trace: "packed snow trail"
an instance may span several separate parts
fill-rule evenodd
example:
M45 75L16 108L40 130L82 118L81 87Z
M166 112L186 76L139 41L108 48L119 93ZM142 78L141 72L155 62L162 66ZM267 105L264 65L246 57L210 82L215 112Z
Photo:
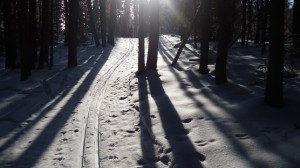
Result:
M118 76L116 72L120 66L130 73L134 71L134 64L130 63L133 66L123 65L125 61L129 62L133 61L132 58L126 59L138 51L132 39L120 39L114 48L98 49L93 48L79 51L79 64L76 68L53 70L55 73L40 83L40 87L33 87L20 102L26 102L14 109L10 109L9 112L3 114L1 121L0 160L0 167L101 167L99 152L100 133L101 125L98 118L101 114L100 110L102 102L106 95L106 89L108 85L116 85L111 80Z

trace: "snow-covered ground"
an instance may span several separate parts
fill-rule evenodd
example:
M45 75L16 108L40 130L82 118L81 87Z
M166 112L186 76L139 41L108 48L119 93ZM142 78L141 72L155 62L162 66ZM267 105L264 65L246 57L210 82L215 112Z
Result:
M285 107L279 109L269 107L263 102L265 69L260 67L265 63L265 58L259 54L259 49L255 47L244 49L232 47L228 61L230 83L218 86L214 85L213 66L215 51L215 46L211 46L210 59L211 74L201 76L197 71L198 66L195 60L198 51L190 45L186 45L176 68L169 66L178 48L172 47L179 42L178 36L162 35L160 39L158 67L158 72L149 71L143 76L136 77L138 43L137 39L117 38L115 47L97 48L90 46L78 48L78 67L70 69L66 68L67 49L63 46L55 48L55 66L50 70L43 70L35 71L28 81L20 82L18 70L0 70L0 167L75 167L131 168L135 167L156 168L176 167L180 168L257 167L272 168L276 167L295 168L300 166L300 156L299 152L300 144L300 78L285 78L284 83ZM299 65L299 59L294 62Z

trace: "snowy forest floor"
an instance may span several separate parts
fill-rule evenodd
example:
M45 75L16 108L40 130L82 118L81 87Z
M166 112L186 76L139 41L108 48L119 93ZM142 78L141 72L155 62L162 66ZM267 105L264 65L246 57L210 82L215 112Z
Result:
M65 46L61 45L55 48L54 67L50 70L42 70L34 71L28 81L19 82L19 70L0 70L0 167L22 167L26 168L37 167L66 167L75 168L79 167L130 168L136 167L153 168L174 167L178 168L259 167L270 168L279 167L292 168L300 166L300 157L299 153L300 143L300 77L284 78L284 88L285 106L281 108L270 108L263 102L265 78L265 57L260 55L258 47L251 46L247 49L235 46L230 49L228 61L228 70L229 84L215 86L214 81L214 67L215 47L211 45L210 58L210 73L206 75L200 75L197 71L198 66L196 61L199 51L188 44L185 48L175 68L170 65L178 48L173 47L179 43L179 37L171 35L161 35L159 47L158 72L147 71L145 75L136 78L138 45L138 39L117 38L115 47L98 48L87 46L78 48L78 66L74 68L66 68L67 62L67 50ZM300 58L289 58L298 75L300 71Z

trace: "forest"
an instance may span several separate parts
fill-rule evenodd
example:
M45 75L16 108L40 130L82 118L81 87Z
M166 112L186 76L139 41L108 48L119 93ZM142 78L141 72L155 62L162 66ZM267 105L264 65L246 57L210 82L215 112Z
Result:
M300 53L300 0L233 0L229 1L217 0L0 0L0 7L0 105L0 167L37 167L42 166L67 167L112 167L140 166L145 167L219 167L223 164L229 167L271 167L278 165L285 167L296 167L300 165L298 157L287 151L297 144L299 136ZM261 150L259 156L254 156L255 150ZM130 150L136 151L135 155L129 154ZM229 160L238 159L230 165ZM74 144L81 147L74 150ZM47 154L50 150L58 153ZM197 133L202 132L205 138ZM278 146L274 149L270 145ZM31 158L27 159L28 152ZM219 149L223 151L216 154Z
M143 38L149 35L149 50L148 54L150 58L147 67L155 70L158 37L160 33L176 33L181 35L181 40L185 43L190 36L194 36L194 45L201 44L199 73L207 73L207 60L210 41L218 41L218 52L216 60L216 84L226 83L226 62L228 49L239 40L241 47L247 47L252 40L257 46L261 47L261 54L264 55L268 46L268 75L266 87L266 101L271 105L280 106L282 102L282 82L284 66L285 44L292 43L295 50L299 49L299 40L300 24L297 20L300 16L299 1L291 2L287 0L281 2L265 0L236 0L229 4L217 1L204 0L174 1L162 1L161 10L158 0L147 1L129 0L114 0L106 2L106 0L80 0L76 1L60 0L28 0L24 1L12 0L3 0L0 5L3 10L0 14L1 33L1 56L5 58L5 69L16 68L21 68L20 77L21 81L28 79L33 69L43 69L45 65L49 70L53 65L53 47L62 42L68 46L68 67L77 66L76 46L89 42L89 38L93 39L96 47L104 47L108 44L113 46L115 37ZM142 64L138 73L142 73L144 68Z

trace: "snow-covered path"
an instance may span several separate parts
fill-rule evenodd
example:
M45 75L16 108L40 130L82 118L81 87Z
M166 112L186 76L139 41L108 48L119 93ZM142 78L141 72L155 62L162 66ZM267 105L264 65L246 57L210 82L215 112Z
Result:
M22 93L16 92L23 95L15 99L13 94L8 93L3 102L9 98L19 101L7 101L7 105L3 105L1 113L1 146L0 161L1 167L100 167L99 155L100 141L100 130L102 126L105 131L105 124L99 124L99 120L106 120L107 117L111 117L110 105L104 102L109 99L114 102L115 106L122 105L122 101L125 101L125 106L129 104L127 91L129 90L128 85L129 76L133 73L135 68L132 60L137 52L136 40L130 39L119 39L116 46L112 49L88 49L79 51L79 65L77 68L69 69L60 68L54 69L51 75L38 83L37 81L31 81L26 83L30 89L24 88L21 84L17 86L3 86L3 90L14 90L14 88L20 88L28 92ZM107 97L107 87L110 91ZM111 90L118 87L115 92ZM124 110L124 114L129 111ZM127 82L123 83L127 78Z
M57 49L56 64L51 71L45 70L35 72L28 82L18 82L18 71L0 71L0 167L20 167L29 168L33 167L108 168L132 168L136 167L153 168L165 168L170 167L185 168L262 167L266 168L281 167L293 168L300 166L300 156L298 152L300 145L299 113L300 77L285 79L284 85L285 89L286 107L281 109L270 108L263 103L263 73L255 68L262 63L263 58L257 56L258 50L254 48L249 51L231 49L229 60L230 71L229 76L230 83L218 86L214 86L214 78L213 74L203 75L197 73L197 62L190 62L197 56L197 51L188 44L184 50L176 68L169 66L177 49L172 47L179 42L178 36L162 35L160 41L157 73L149 70L142 76L136 78L138 45L137 39L120 38L116 40L116 46L104 48L82 47L78 48L78 67L66 69L66 50ZM214 68L213 62L211 62L210 69ZM215 52L212 47L211 56Z

